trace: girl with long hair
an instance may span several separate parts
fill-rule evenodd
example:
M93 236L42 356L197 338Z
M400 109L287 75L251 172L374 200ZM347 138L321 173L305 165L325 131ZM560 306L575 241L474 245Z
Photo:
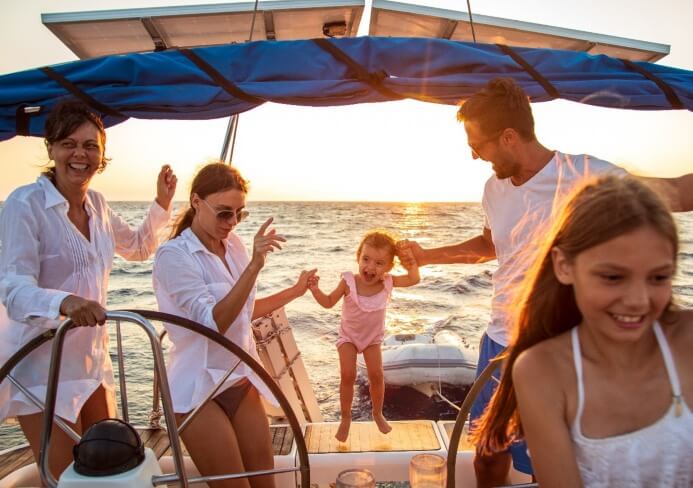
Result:
M693 356L693 311L676 309L672 304L672 279L676 270L678 239L674 220L660 198L650 189L631 177L611 177L595 179L580 187L568 201L540 249L538 260L531 266L516 299L514 336L505 355L505 371L494 397L474 430L479 451L487 453L502 451L514 440L525 436L538 482L543 487L616 486L689 487L693 481Z

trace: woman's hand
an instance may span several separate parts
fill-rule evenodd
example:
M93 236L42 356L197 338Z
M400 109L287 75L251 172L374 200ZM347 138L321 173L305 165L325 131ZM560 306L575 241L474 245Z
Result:
M253 242L253 252L251 262L260 268L264 267L267 254L274 251L274 249L281 249L280 242L286 242L286 239L282 236L276 233L275 229L268 229L273 221L273 217L269 217L262 225L254 237Z
M165 210L169 210L177 185L177 178L168 164L162 166L157 179L157 191L156 202Z
M98 302L90 300L74 295L70 295L61 302L60 313L72 319L77 326L90 326L103 325L106 320L106 311Z
M316 279L317 268L310 270L302 270L296 283L293 287L297 294L297 297L303 296L308 289L310 285L312 280Z

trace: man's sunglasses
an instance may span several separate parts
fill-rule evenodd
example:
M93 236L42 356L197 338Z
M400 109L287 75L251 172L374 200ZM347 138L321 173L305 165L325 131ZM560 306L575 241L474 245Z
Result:
M483 148L489 143L497 139L503 134L504 130L502 130L489 137L483 139L479 141L473 142L473 143L468 141L468 146L478 155Z

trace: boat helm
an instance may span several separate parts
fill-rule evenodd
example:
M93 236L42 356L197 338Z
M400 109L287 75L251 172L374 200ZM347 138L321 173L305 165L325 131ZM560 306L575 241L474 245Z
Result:
M87 430L78 444L73 448L74 464L74 470L78 473L85 476L107 476L126 472L140 465L144 459L144 447L140 437L133 427L120 419L104 419L94 424Z

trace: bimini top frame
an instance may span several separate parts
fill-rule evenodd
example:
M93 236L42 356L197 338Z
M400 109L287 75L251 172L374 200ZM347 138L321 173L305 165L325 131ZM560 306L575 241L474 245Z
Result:
M490 44L500 44L521 47L559 49L586 52L590 54L605 54L612 57L637 61L655 62L670 53L669 45L552 26L489 16L472 14L472 23L468 12L442 9L402 3L389 0L373 0L370 22L369 34L373 36L438 38L467 42L474 41Z
M289 40L328 37L354 37L360 23L365 0L280 0L258 2L257 11L254 2L183 6L57 13L42 14L42 23L82 60L105 55L165 50L171 48L199 47L244 42L251 40Z

